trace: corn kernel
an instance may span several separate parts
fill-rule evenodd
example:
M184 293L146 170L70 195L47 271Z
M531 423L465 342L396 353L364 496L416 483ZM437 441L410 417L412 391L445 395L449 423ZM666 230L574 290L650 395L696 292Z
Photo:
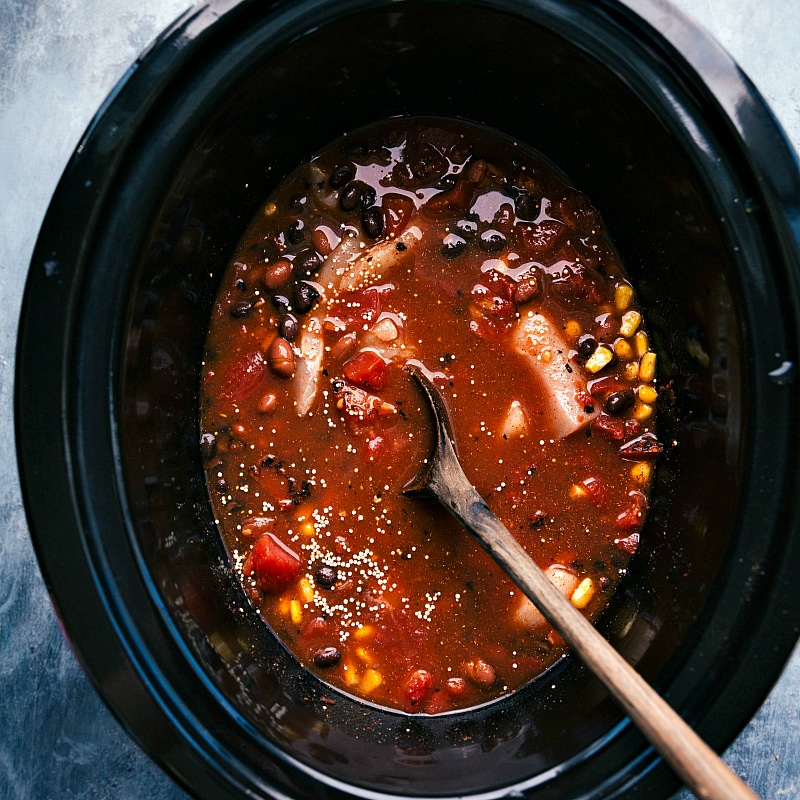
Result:
M368 694L370 693L380 686L383 681L381 673L374 669L371 668L366 670L362 679L359 685L360 690L364 694Z
M634 406L633 415L634 418L640 421L646 421L653 413L654 409L652 405L637 400Z
M585 608L591 600L595 592L595 588L592 579L588 577L582 580L571 596L571 602L573 606L579 609Z
M369 637L373 634L374 630L373 626L369 625L363 625L355 629L352 633L353 639L358 640L362 640Z
M626 363L623 372L623 376L627 381L632 382L636 381L638 379L639 371L639 365L637 361L633 361Z
M278 608L281 615L285 616L290 613L290 602L289 598L282 598L279 604Z
M658 391L650 384L644 384L639 387L637 394L640 400L645 403L650 404L655 403L658 397Z
M599 345L588 359L585 366L588 371L592 373L596 373L608 364L613 359L613 353L611 349L604 345Z
M314 524L311 520L307 520L301 524L300 529L301 533L307 537L311 537L315 535L316 531Z
M642 319L641 315L638 311L632 310L623 314L619 332L621 336L628 337L632 336L638 329Z
M639 462L631 468L629 473L632 479L638 484L642 486L646 486L650 480L652 469L650 462Z
M654 380L656 371L656 355L653 351L648 351L641 357L639 367L639 377L642 382L648 383Z
M569 491L569 495L570 499L575 500L585 499L588 495L587 489L579 484L573 484Z
M374 661L374 659L367 649L363 647L358 647L356 650L356 654L359 659L366 664L372 664Z
M649 349L649 342L647 334L643 331L639 330L635 335L634 340L634 345L637 356L642 357Z
M633 290L631 286L627 284L621 284L616 287L614 295L614 304L617 311L625 311L629 306L633 298Z
M582 334L582 327L578 321L572 319L567 321L565 325L565 332L568 338L575 340Z
M352 663L346 663L343 668L343 676L346 683L351 686L355 686L359 683L360 677L357 671Z
M290 602L289 612L290 610L290 619L294 625L300 625L302 621L302 606L299 600L293 599Z
M623 338L615 340L614 347L614 352L622 361L630 361L634 356L633 348L627 340Z
M300 591L303 602L308 603L313 602L314 596L314 590L310 582L307 577L303 577L299 582Z
M273 202L268 202L264 207L264 212L265 216L272 216L276 213L277 209L277 205Z

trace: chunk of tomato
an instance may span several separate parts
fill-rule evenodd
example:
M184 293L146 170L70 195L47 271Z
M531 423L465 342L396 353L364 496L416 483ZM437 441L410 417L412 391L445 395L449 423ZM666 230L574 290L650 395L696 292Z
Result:
M243 566L243 573L245 577L254 577L259 590L266 593L277 593L287 588L295 582L299 576L301 569L301 561L298 555L271 533L264 533L255 543Z
M384 233L387 237L392 235L399 236L409 225L415 213L416 209L413 200L409 197L395 193L388 193L383 196L381 205L384 213Z
M229 365L223 376L219 392L220 396L226 400L240 401L253 394L260 384L266 371L266 362L261 352L254 352L243 357Z
M415 669L406 680L404 686L404 692L407 700L412 707L418 706L430 693L433 688L433 676L427 670L421 669Z
M343 365L344 376L352 383L370 391L381 391L387 388L389 377L389 370L387 364L377 352L370 350L361 350Z

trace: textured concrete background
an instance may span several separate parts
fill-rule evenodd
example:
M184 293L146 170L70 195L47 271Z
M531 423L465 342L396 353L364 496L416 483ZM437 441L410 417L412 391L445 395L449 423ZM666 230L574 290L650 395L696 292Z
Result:
M141 50L190 3L183 0L0 0L0 798L7 800L143 800L181 800L187 797L134 746L104 707L76 663L54 617L34 557L22 509L15 463L12 420L13 365L17 321L28 262L48 203L63 168L97 108ZM676 4L707 27L743 67L767 99L798 151L800 144L800 4L797 0L677 0ZM778 685L755 718L727 753L725 758L765 798L800 798L800 653L796 653Z

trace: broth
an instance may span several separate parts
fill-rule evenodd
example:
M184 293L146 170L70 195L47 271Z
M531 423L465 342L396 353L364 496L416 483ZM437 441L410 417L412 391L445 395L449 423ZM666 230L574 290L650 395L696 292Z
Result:
M430 413L404 366L411 361L433 377L450 412L460 461L481 495L573 604L594 620L607 604L637 546L659 443L655 435L655 364L636 297L596 210L542 157L486 127L453 120L411 118L388 121L340 138L283 180L250 224L222 281L208 336L204 368L201 440L215 515L246 593L275 633L303 664L334 686L380 705L411 712L438 713L491 700L540 675L565 654L564 642L529 601L443 509L401 495L433 444Z

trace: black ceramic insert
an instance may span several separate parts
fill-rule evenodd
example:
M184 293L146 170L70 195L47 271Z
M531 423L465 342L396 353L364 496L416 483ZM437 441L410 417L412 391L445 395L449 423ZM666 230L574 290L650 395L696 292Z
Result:
M197 797L502 796L515 791L531 798L668 797L677 782L580 663L571 658L519 693L471 711L426 718L384 710L343 695L304 672L250 609L231 571L208 504L200 458L198 416L202 347L214 293L233 247L258 205L284 175L339 134L390 116L414 114L461 117L489 125L539 150L560 167L600 210L642 299L669 397L660 434L669 447L658 467L652 506L630 574L601 624L614 643L714 747L727 746L767 694L797 637L800 614L789 584L799 567L797 430L792 383L798 347L798 238L791 225L800 201L798 171L788 146L759 96L710 40L662 3L492 0L471 3L352 0L280 3L244 1L197 6L167 31L126 77L92 124L58 187L36 248L25 297L17 362L17 430L24 495L42 570L76 653L113 711L148 752ZM669 40L646 20L671 19Z

